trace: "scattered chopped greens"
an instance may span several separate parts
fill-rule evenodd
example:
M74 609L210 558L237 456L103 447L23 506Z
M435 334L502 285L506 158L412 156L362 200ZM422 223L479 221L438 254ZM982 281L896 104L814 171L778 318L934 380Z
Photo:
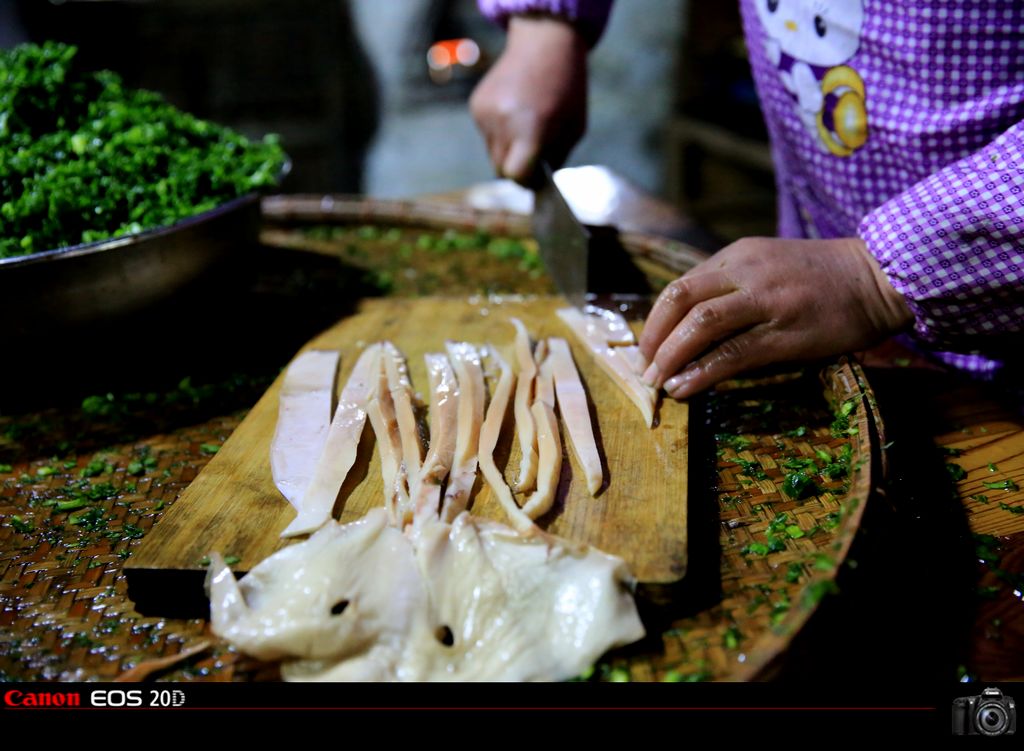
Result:
M987 495L981 494L975 494L970 496L971 499L979 502L985 504L989 503L989 499Z
M215 454L220 450L221 446L219 444L205 443L200 445L200 449L201 453L210 455Z
M683 682L687 683L700 682L704 682L712 680L713 676L711 673L703 670L695 672L685 673L681 673L673 669L664 675L663 682Z
M723 636L723 646L728 649L734 650L738 648L743 638L744 638L742 633L736 625L731 625L726 630Z
M11 525L17 532L27 534L33 532L35 528L33 520L25 520L17 515L11 515Z
M998 466L993 463L989 463L987 466L989 471L992 472L997 472L998 470Z
M229 555L224 558L225 565L232 566L240 562L241 558L236 555Z
M994 563L999 561L1000 555L998 551L1000 546L998 539L992 535L976 534L973 537L975 545L975 554L979 561L986 563Z
M786 474L783 481L782 490L786 495L795 500L799 500L816 494L819 490L814 481L810 476L801 471Z
M738 452L745 450L751 446L754 442L753 440L743 436L727 433L722 433L715 436L716 441L720 444L732 448Z
M0 473L10 473L14 470L11 464L0 464Z
M733 462L742 468L742 474L756 480L767 480L768 476L762 466L756 461L750 461L738 459Z
M69 518L69 522L74 525L79 526L88 531L101 531L106 529L108 521L105 516L103 509L96 507L91 507L85 510L73 513Z
M998 583L997 585L981 586L978 587L977 592L979 596L984 599L994 599L1002 588Z
M94 459L80 469L79 474L84 477L94 477L98 474L114 471L114 465L101 459Z
M828 579L815 582L808 586L804 591L802 602L804 608L815 607L827 594L836 594L840 591L834 580Z
M988 482L982 482L983 486L992 490L1005 490L1013 492L1020 490L1018 484L1011 479L1005 479L1007 480Z
M808 432L808 428L805 426L800 426L784 433L784 436L791 438L800 438L805 436Z
M830 426L831 435L838 438L858 433L857 428L850 426L849 416L853 413L859 400L856 398L851 398L840 405L835 415L835 418Z
M64 246L97 241L171 224L245 194L274 185L286 158L273 136L255 143L230 130L179 111L153 92L126 89L117 73L84 71L75 47L49 42L39 46L28 44L0 52L0 202L0 221L5 229L0 240L0 258L19 256Z
M1024 514L1024 506L1011 506L1003 502L1000 502L999 507L1003 510L1007 511L1015 515L1019 515Z
M126 466L126 473L133 475L141 475L155 468L158 462L157 458L147 454L141 458L133 460Z
M813 565L816 570L825 571L832 571L836 566L836 561L826 554L819 553L814 555L814 563Z
M945 467L951 478L955 481L959 481L966 477L967 473L960 465L952 463L946 463Z

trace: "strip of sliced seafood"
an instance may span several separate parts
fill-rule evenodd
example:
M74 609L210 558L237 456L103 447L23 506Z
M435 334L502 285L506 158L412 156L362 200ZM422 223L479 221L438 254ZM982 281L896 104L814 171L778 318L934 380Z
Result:
M603 469L594 434L585 390L574 362L570 348L564 338L548 338L548 359L551 365L559 412L568 432L570 441L585 477L588 490L592 496L597 494L604 481Z
M500 373L497 384L494 389L481 430L478 457L481 472L514 527L521 531L526 531L533 527L532 521L523 513L515 502L502 474L498 469L494 461L494 451L498 442L511 395L515 377L509 365L492 346L488 351L488 357L498 366Z
M429 514L436 516L440 507L441 488L452 467L455 453L458 418L459 391L455 375L447 357L443 354L426 354L424 357L428 374L431 393L430 402L430 441L427 454L416 480L412 498L417 519Z
M357 361L341 393L325 442L310 483L298 508L298 515L281 534L282 538L313 532L329 519L341 488L356 459L358 447L366 419L366 403L374 387L374 379L379 368L380 345L374 344L364 350Z
M454 462L445 493L441 516L446 521L450 521L467 507L476 476L480 429L484 417L485 385L480 355L473 345L463 342L448 341L446 347L456 373L459 387L458 424Z
M562 449L556 414L554 409L555 401L552 364L548 356L546 343L543 339L538 346L539 373L537 380L536 398L530 410L537 426L539 453L537 480L537 487L522 508L522 512L534 520L547 512L553 506L559 483L562 460Z
M536 427L530 409L537 370L532 351L529 334L524 324L519 319L512 317L510 321L516 329L515 352L519 370L514 399L514 413L518 439L522 456L517 479L514 484L514 489L518 492L527 492L535 487L537 465Z
M402 453L407 475L413 477L418 474L422 461L422 444L413 406L412 389L405 358L391 342L383 342L385 367L389 389L399 427L402 449Z
M380 360L376 384L373 394L367 403L366 411L374 431L380 455L385 505L392 523L401 525L411 510L407 487L407 474L402 455L401 436L388 384L385 361L383 354Z
M652 427L657 396L656 390L643 383L636 369L641 359L637 345L619 346L611 346L606 338L607 327L603 324L594 322L594 317L585 314L574 308L565 308L556 312L569 327L580 342L591 352L597 363L619 388L639 409L648 427Z
M583 311L586 322L587 335L596 337L610 346L615 347L632 345L637 343L633 332L625 318L618 312L594 306L586 306Z
M327 438L331 419L335 384L340 355L339 351L311 350L299 354L287 368L281 388L278 419L271 444L270 457L271 471L275 485L293 507L299 510Z

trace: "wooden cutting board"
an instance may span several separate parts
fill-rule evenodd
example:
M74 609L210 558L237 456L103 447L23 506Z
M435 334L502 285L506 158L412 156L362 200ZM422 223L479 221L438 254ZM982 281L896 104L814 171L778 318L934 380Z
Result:
M567 304L561 297L538 297L525 300L425 298L364 301L356 315L346 318L308 343L305 349L338 349L341 353L339 392L364 345L390 339L407 357L414 388L428 401L424 353L442 351L447 337L496 346L511 363L514 331L508 317L520 317L534 338L560 335L568 340L590 398L606 475L606 486L596 498L590 496L562 426L564 455L558 496L553 510L537 521L549 531L623 557L641 583L672 584L685 574L687 555L688 406L668 399L660 404L654 429L647 429L638 410L600 369L554 312ZM240 559L233 569L244 572L289 542L278 537L295 513L273 484L268 454L276 423L281 377L272 385L216 455L146 537L125 568L129 578L129 594L142 612L180 613L179 599L202 603L202 594L193 584L185 597L175 573L191 572L193 582L201 581L204 557L214 550ZM383 502L379 459L368 422L357 462L340 494L334 516L347 523ZM508 479L516 475L520 452L512 439L513 423L509 414L496 456ZM503 511L480 478L471 508L474 513L505 522Z

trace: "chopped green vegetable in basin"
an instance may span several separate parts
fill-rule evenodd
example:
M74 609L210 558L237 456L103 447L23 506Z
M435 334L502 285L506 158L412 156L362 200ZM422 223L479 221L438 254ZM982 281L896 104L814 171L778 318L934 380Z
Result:
M177 110L156 93L125 88L117 73L83 71L74 47L50 42L0 51L0 228L0 259L100 240L164 226L216 207L232 199L275 184L287 158L273 135L254 142L239 134Z

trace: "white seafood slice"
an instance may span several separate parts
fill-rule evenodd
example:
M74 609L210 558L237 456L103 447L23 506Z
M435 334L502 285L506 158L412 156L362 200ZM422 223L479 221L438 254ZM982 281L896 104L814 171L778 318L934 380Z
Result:
M413 477L418 473L422 462L422 445L416 420L412 397L412 389L404 356L391 342L383 342L385 368L387 376L388 386L394 406L401 439L403 459L408 477Z
M321 453L309 485L299 506L297 516L282 533L283 538L315 531L329 519L339 492L356 458L361 435L366 421L366 403L374 387L374 380L379 370L380 346L375 344L365 349L357 361L343 389Z
M417 667L411 672L423 680L494 681L560 680L579 675L609 649L641 639L644 633L631 593L632 580L623 562L592 548L574 546L552 535L519 535L505 525L463 513L450 526L439 523L425 530L417 545L417 558L431 605L430 624L434 630L435 642L412 645L409 656ZM438 636L451 634L450 646L439 641Z
M636 344L636 339L626 319L617 312L594 306L586 306L584 310L588 336L594 336L614 347L631 345Z
M548 338L548 359L551 365L559 412L568 432L570 441L585 477L588 490L592 496L597 494L604 481L603 469L592 426L586 393L575 365L570 348L564 338Z
M392 523L400 525L411 512L411 504L409 500L407 488L407 474L402 456L401 435L387 380L386 366L383 361L387 358L382 354L377 381L373 394L367 404L366 411L375 434L380 456L385 505Z
M656 390L644 384L635 369L639 361L639 352L635 346L611 347L605 337L603 325L594 325L593 316L588 316L573 307L557 310L558 315L569 327L580 342L591 352L597 363L621 390L639 409L648 427L653 426L654 414L657 396Z
M510 321L516 329L515 350L519 370L514 399L514 413L518 439L522 456L518 476L513 488L518 492L527 492L535 487L537 464L536 427L530 409L537 370L531 349L529 334L524 324L518 319L513 317Z
M468 503L476 475L480 428L484 417L485 385L480 356L476 349L468 343L448 341L446 347L457 376L459 389L458 424L454 462L445 493L441 516L446 521L450 521L465 509Z
M238 583L219 555L213 555L208 583L213 631L245 652L262 659L282 659L282 676L287 680L441 680L563 680L580 674L607 650L642 638L645 633L630 592L633 582L622 560L591 548L575 546L548 534L520 535L505 525L461 513L451 525L435 519L410 536L387 524L383 509L372 510L360 521L342 525L332 521L305 541L284 549L258 564Z
M554 410L555 400L552 365L547 353L547 344L542 340L538 345L539 372L536 384L536 398L530 409L536 424L539 450L539 456L536 488L522 508L522 512L534 520L547 512L553 505L558 488L562 461L562 450L556 415Z
M493 391L492 396L480 434L478 457L481 472L504 510L513 526L521 531L529 530L534 526L530 518L523 513L515 502L509 488L494 461L494 451L499 439L515 379L510 367L495 349L489 348L488 355L498 367L500 371L498 382Z
M399 529L388 524L384 508L371 509L362 519L342 526L332 520L305 541L284 548L258 564L238 583L220 556L212 553L207 582L211 605L211 626L216 633L247 653L263 660L286 658L328 659L340 668L339 680L393 680L411 628L426 606L425 591L412 548Z
M275 485L293 507L301 511L303 499L326 441L331 420L334 390L340 355L337 351L311 350L299 354L287 368L280 394L278 419L271 444L270 457L271 473Z
M430 444L420 472L415 481L415 489L411 492L416 519L432 513L435 517L439 510L441 487L451 469L455 455L458 414L459 391L455 375L447 357L443 354L426 354L424 357L428 374L431 392L430 407Z

